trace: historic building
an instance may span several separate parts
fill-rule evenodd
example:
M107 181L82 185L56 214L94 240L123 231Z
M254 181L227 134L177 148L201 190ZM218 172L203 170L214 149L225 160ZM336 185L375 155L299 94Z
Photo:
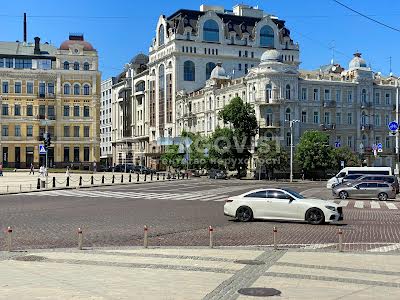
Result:
M1 85L0 96L1 111L0 118L1 127L0 144L1 160L6 167L27 168L31 163L45 165L45 155L40 155L38 146L43 143L43 135L46 131L50 133L52 144L48 151L49 166L61 167L72 163L77 167L88 166L95 161L99 161L100 154L99 149L99 125L100 73L98 69L98 57L97 52L89 42L85 41L83 35L70 35L68 40L64 41L58 48L48 43L40 43L40 37L35 37L35 43L23 42L0 42L0 81Z

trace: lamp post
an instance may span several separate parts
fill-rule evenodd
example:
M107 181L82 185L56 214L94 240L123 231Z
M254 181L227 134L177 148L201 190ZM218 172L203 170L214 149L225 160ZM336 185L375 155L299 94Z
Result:
M301 121L299 120L291 120L289 121L290 127L290 182L293 182L293 124Z

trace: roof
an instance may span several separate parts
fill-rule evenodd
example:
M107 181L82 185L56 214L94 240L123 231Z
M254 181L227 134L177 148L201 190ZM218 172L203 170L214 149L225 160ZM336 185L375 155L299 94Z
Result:
M8 55L35 56L55 56L57 52L57 48L50 44L45 43L40 45L41 54L35 54L34 51L35 44L33 43L15 42L0 42L0 55Z

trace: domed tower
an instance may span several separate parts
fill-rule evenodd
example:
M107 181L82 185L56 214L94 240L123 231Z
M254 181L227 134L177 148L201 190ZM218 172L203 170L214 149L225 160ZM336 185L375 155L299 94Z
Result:
M222 63L220 62L219 61L212 71L210 77L210 79L206 82L206 86L219 86L231 80L232 79L228 76L227 75L225 70L222 66Z
M131 59L130 64L133 69L136 75L142 72L147 69L147 65L149 61L149 57L146 55L142 53L139 53Z
M366 62L361 56L362 54L358 52L357 51L354 55L353 59L350 61L349 66L349 70L361 69L365 69L369 70L369 69Z
M367 66L367 62L361 57L361 53L357 52L354 55L353 59L349 62L349 70L346 72L344 72L344 75L350 79L361 80L373 80L373 73L371 69Z

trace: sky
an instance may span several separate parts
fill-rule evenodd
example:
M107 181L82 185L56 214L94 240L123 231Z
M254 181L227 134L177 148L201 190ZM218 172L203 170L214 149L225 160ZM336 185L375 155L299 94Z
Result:
M332 58L346 68L354 52L359 51L374 71L387 75L390 71L390 57L392 57L392 72L400 76L400 25L398 21L400 14L400 1L386 0L339 0L344 4L387 25L399 30L398 31L379 25L348 10L331 0L243 0L239 1L217 0L195 0L185 1L181 0L121 1L87 0L24 0L22 1L2 1L0 16L0 41L14 41L23 39L23 13L27 12L28 22L28 40L33 42L35 36L40 36L42 42L47 41L58 47L68 37L69 33L83 33L86 40L90 42L99 52L99 64L103 79L119 74L127 62L139 52L148 53L150 43L155 34L157 21L160 15L168 16L181 8L198 10L201 4L224 6L227 10L239 3L255 6L286 21L286 26L291 32L292 39L300 44L301 69L317 69L322 65L330 63Z

